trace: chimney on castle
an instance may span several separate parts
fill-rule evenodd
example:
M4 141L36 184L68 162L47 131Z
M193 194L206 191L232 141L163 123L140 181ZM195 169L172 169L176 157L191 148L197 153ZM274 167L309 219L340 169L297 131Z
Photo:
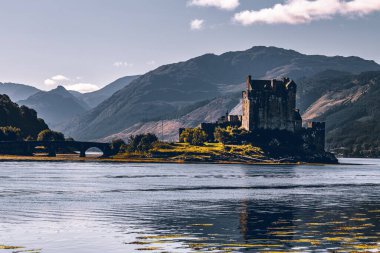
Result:
M246 82L247 90L251 90L252 86L251 87L252 76L250 75L248 75Z

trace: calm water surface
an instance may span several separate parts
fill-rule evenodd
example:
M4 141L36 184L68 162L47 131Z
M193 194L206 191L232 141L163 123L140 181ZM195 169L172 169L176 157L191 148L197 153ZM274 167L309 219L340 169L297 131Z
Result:
M10 162L0 163L0 252L52 252L56 253L109 252L309 252L380 252L380 160L351 160L343 162L363 164L358 165L320 166L274 166L135 164ZM3 249L9 246L23 246L18 249Z

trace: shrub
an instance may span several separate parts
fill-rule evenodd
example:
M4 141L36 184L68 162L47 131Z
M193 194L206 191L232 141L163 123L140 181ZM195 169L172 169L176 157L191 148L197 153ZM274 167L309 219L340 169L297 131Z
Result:
M47 129L42 131L38 134L37 140L40 141L65 141L65 138L63 134L59 132L52 131L52 130Z
M202 130L198 128L187 128L181 133L180 138L180 142L183 142L188 143L192 145L200 146L204 144L206 142L207 138L207 137L206 133Z

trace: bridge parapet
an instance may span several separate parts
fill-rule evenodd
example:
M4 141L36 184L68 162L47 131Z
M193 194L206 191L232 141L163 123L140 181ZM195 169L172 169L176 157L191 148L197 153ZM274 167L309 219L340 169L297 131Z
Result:
M58 149L68 149L70 148L80 152L79 153L80 157L84 157L86 156L85 152L91 148L96 148L100 149L103 153L103 157L108 157L116 154L119 150L112 150L110 143L91 142L69 141L0 141L0 153L5 154L29 155L33 155L36 147L40 146L44 146L48 151L48 156L56 156Z

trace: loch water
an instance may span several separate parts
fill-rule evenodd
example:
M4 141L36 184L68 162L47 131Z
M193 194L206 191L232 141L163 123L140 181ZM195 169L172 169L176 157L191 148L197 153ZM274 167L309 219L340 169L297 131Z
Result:
M188 164L127 164L63 162L0 162L0 252L68 253L121 252L380 252L380 159L342 159L343 165L256 166L244 165Z

